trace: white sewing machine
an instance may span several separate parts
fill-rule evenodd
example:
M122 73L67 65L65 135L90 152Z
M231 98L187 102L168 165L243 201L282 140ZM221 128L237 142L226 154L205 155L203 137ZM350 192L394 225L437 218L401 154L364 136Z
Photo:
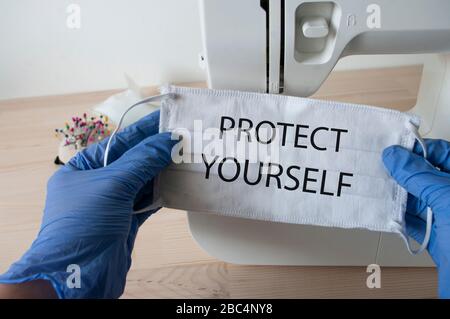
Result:
M423 136L450 139L450 55L442 53L450 51L450 0L200 0L202 27L204 46L202 61L206 68L209 87L214 88L246 90L304 96L309 96L317 90L340 58L348 55L363 54L433 53L424 67L422 82L417 105L412 111L421 115L424 121L420 129ZM345 230L265 222L216 216L189 212L188 216L191 233L198 243L210 254L227 262L247 264L298 265L367 265L373 263L388 266L425 266L432 265L429 255L410 256L403 243L396 235L356 230Z

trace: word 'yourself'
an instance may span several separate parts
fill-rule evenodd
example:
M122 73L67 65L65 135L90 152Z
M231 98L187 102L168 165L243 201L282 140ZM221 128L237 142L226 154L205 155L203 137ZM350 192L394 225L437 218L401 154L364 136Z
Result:
M323 195L340 197L344 187L351 188L351 184L347 183L347 179L354 175L351 173L339 172L332 183L330 183L327 170L320 170L316 168L308 167L301 168L300 166L292 165L285 168L279 164L271 163L267 164L268 168L267 173L263 175L263 163L259 163L258 172L255 174L250 174L250 164L247 159L242 165L236 158L225 157L217 164L218 157L209 160L203 155L203 160L206 167L205 179L209 179L211 175L211 170L214 168L218 177L225 182L233 182L240 178L248 185L253 186L257 185L261 183L266 187L272 187L274 184L276 188L291 191L295 191L299 190L305 193L310 193Z

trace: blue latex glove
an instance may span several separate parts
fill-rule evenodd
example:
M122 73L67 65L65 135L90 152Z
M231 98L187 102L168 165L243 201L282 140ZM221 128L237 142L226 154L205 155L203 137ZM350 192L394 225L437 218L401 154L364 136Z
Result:
M152 180L171 162L171 150L176 141L172 140L169 133L158 134L159 122L159 110L147 116L135 124L126 128L114 137L109 154L109 165L103 169L103 158L107 140L91 146L75 156L72 160L53 175L48 182L46 203L41 227L38 235L31 247L20 260L13 264L7 272L0 276L0 283L19 283L37 279L50 280L60 298L117 298L123 293L127 273L131 265L131 254L138 228L155 210L136 215L132 214L134 210L146 207L152 200ZM73 263L80 267L81 288L69 288L66 282L71 274L66 268Z
M383 161L388 171L395 180L409 192L407 208L406 221L408 234L420 244L423 240L425 233L426 209L429 205L433 212L433 219L432 230L428 248L429 253L438 268L439 294L441 298L450 298L450 179L450 143L442 140L425 140L428 153L428 161L419 155L422 151L420 146L416 145L414 153L399 146L393 146L386 149L383 154Z

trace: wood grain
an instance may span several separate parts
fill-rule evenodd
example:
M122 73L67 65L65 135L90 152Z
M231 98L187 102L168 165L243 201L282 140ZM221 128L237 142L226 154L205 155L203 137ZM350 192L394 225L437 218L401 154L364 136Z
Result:
M133 265L128 277L126 290L122 298L272 298L340 298L344 297L365 298L419 297L426 298L436 297L436 270L427 268L382 268L382 289L368 289L365 284L367 275L364 267L306 267L244 266L227 264L207 255L190 236L185 212L163 208L140 229L133 254ZM117 91L105 91L76 94L0 101L0 193L0 272L5 271L10 264L21 256L31 243L38 230L45 198L46 181L57 168L53 163L58 143L53 134L53 130L61 125L73 115L82 113ZM357 103L362 103L406 110L414 105L420 80L421 67L403 67L391 69L334 72L314 97ZM156 87L144 89L145 94L156 93ZM190 83L191 86L204 86L204 83Z

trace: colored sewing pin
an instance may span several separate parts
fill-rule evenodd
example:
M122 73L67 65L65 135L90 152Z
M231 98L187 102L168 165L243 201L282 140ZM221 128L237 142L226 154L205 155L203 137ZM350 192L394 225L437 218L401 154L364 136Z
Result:
M72 127L67 121L63 129L55 129L55 136L62 135L64 139L64 145L69 146L71 145L75 147L75 149L87 147L90 144L94 142L100 141L106 137L110 134L110 130L103 129L109 126L106 124L108 120L107 116L100 115L98 120L95 116L88 117L86 113L83 113L82 117L74 116L72 118Z

